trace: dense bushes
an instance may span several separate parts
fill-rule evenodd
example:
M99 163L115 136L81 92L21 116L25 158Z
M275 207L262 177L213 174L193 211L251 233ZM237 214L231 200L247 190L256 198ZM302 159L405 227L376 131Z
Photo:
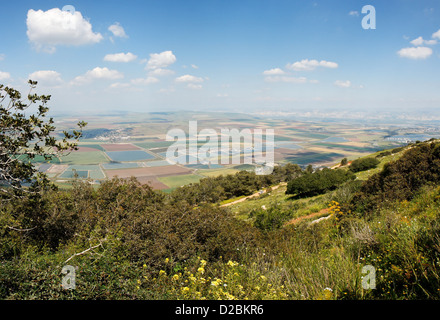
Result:
M293 194L299 196L299 197L310 196L324 193L331 190L335 189L336 187L349 180L354 180L355 176L352 172L344 170L338 169L331 170L333 169L324 168L315 172L306 174L290 181L287 186L286 194Z
M420 187L428 183L438 183L440 180L440 144L430 143L424 143L413 147L404 153L402 157L396 161L385 164L383 170L369 178L362 187L351 203L351 209L358 212L367 213L371 213L375 211L380 204L385 204L389 202L407 200L411 199Z
M380 162L378 159L372 157L369 157L365 158L353 160L349 167L350 170L354 172L358 172L368 170L376 167Z
M1 208L0 259L0 298L12 296L17 291L24 295L22 282L36 281L41 284L41 296L33 289L28 292L42 298L65 296L60 287L53 287L51 281L58 279L62 263L70 258L69 264L82 267L82 277L92 277L88 280L95 285L102 281L103 292L95 291L94 298L107 298L130 297L130 294L116 293L107 294L104 292L122 290L123 283L119 283L120 277L126 274L138 274L125 268L134 269L138 266L147 265L149 272L156 272L163 268L167 258L171 258L175 265L184 264L199 254L212 261L227 259L237 259L237 253L248 247L255 247L260 239L258 229L234 219L229 211L210 205L190 206L186 201L178 201L171 204L165 194L154 191L146 185L142 185L133 179L129 181L115 178L102 184L100 188L96 190L86 183L77 183L71 191L47 191L39 201L23 201L16 205L11 204ZM29 265L39 256L45 257L51 261L36 266L35 281L28 273L35 268ZM93 279L93 271L96 267L107 275L103 279ZM92 299L90 290L83 286L83 290L74 293ZM14 271L11 266L23 263L23 266ZM33 260L27 260L25 252L29 252ZM47 269L57 268L58 275ZM115 274L110 273L110 269L114 269ZM38 217L31 221L30 217Z
M293 212L286 210L280 206L273 205L268 208L262 208L254 212L251 212L250 217L255 217L254 226L264 231L270 231L278 229L291 217Z
M198 183L194 183L180 187L173 192L171 196L171 201L176 202L184 200L191 205L195 205L203 203L213 203L232 198L242 196L247 196L261 189L281 182L288 181L303 174L302 170L298 165L290 163L282 166L276 166L271 174L267 175L257 175L253 172L241 171L235 174L222 175L217 177L209 177L201 179Z
M308 199L295 199L272 191L273 199L259 198L246 204L256 203L252 218L253 224L236 219L230 211L205 201L191 204L183 198L158 192L133 180L112 179L96 189L86 183L76 183L70 191L47 191L40 199L33 197L3 205L0 210L0 299L286 299L438 299L440 282L440 238L439 233L440 189L428 183L438 183L440 153L437 145L419 144L363 183L352 179L353 175L349 170L324 170L301 175L290 182L305 178L337 182L348 179L331 192ZM330 203L329 218L313 224L306 220L283 227L285 220L305 215L308 209L317 212ZM61 268L67 264L77 267L77 289L68 291L61 288ZM361 288L362 268L365 264L375 267L377 287L374 291ZM369 200L376 205L375 214L366 216ZM259 179L251 175L242 175L248 186ZM357 215L351 214L342 203L356 205ZM266 204L268 210L263 210L260 200Z

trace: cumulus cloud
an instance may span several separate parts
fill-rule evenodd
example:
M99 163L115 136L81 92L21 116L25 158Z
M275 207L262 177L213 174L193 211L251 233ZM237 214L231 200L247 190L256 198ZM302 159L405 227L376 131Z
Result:
M149 77L145 78L139 78L133 79L129 82L120 82L112 83L109 87L113 89L122 89L127 88L134 89L136 88L132 86L141 86L159 82L159 79L152 77Z
M77 46L98 43L103 39L102 34L93 32L91 23L84 19L80 11L76 11L73 13L55 8L47 11L29 9L27 16L27 35L30 42L34 44L37 50L42 50L51 53L55 52L57 46L61 45L70 46Z
M160 68L165 68L176 62L176 58L172 51L165 51L163 52L150 54L150 59L148 60L146 68L150 70Z
M281 69L279 68L272 68L274 69L267 70L263 72L263 75L282 75L286 73Z
M323 60L320 61L316 60L303 59L303 60L292 63L286 64L286 68L296 71L310 71L314 70L319 67L330 68L337 68L338 64L337 63Z
M83 75L78 76L73 80L73 84L77 84L78 85L87 83L93 80L100 79L106 79L110 80L119 79L124 77L123 74L116 70L111 70L105 67L103 68L97 67L93 69L88 71Z
M175 81L176 82L183 83L187 83L187 87L191 89L201 89L202 87L201 83L204 82L204 79L200 77L198 77L191 75L187 74L176 78Z
M39 70L41 71L36 71L30 74L29 73L28 79L32 80L37 81L43 85L50 86L55 86L61 84L63 81L59 72L51 70Z
M351 87L351 81L347 80L346 81L338 80L334 82L334 86L335 85L342 88L347 88Z
M426 40L422 38L421 36L411 41L410 43L416 46L427 45L433 45L437 43L437 40L434 39L430 40Z
M139 78L131 80L131 83L137 85L146 85L159 82L159 79L150 76L146 78Z
M176 78L175 80L176 82L191 83L199 83L204 81L204 79L199 77L196 77L192 75L188 75L188 74Z
M128 37L125 32L124 28L117 22L116 23L110 26L109 26L108 30L116 37L126 38Z
M419 47L415 47L403 48L397 52L400 57L412 59L416 60L417 59L425 59L432 55L433 51L431 48L418 46Z
M432 34L432 38L435 38L440 39L440 29Z
M137 59L137 56L133 54L130 52L126 53L108 54L104 57L104 61L115 62L129 62L133 61Z
M154 76L164 76L171 75L175 73L174 71L169 69L157 68L158 69L154 69L149 72L149 75Z
M5 80L10 79L10 73L8 72L4 72L0 71L0 81L1 81Z

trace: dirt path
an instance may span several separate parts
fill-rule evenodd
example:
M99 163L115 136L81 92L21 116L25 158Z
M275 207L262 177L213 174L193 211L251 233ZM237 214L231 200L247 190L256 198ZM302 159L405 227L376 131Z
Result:
M323 209L318 212L296 218L293 219L285 223L285 226L293 224L297 224L303 220L312 218L326 214L329 212L329 208L324 208L326 209Z
M255 193L246 197L236 200L232 202L221 205L221 207L224 207L236 204L244 201L250 198L258 197L259 196L263 193L263 194L266 193L267 188L265 191L264 189L262 193L258 192ZM272 190L276 190L277 189L281 186L285 186L287 184L285 183L279 183L281 184L272 187Z

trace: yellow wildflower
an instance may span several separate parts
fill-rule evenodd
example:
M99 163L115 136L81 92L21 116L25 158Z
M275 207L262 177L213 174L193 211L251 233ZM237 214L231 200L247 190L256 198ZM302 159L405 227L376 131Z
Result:
M238 264L238 262L234 262L230 260L229 260L227 264L228 266L233 267L237 266Z
M181 287L181 292L184 294L188 293L190 291L189 287L183 287L182 289Z
M222 282L221 279L216 278L215 280L211 282L211 285L214 286L219 286L221 283Z

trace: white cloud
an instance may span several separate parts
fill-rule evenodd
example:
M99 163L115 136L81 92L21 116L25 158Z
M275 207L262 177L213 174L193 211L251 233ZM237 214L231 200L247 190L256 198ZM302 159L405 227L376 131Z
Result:
M199 77L196 77L192 75L187 75L189 74L178 77L178 78L175 79L176 82L191 83L199 83L204 81L204 79Z
M61 84L63 81L61 77L60 73L57 72L52 70L39 70L41 71L36 71L30 74L29 73L28 79L29 79L40 82L42 84L48 86L53 86Z
M263 72L263 75L282 75L286 73L281 69L279 68L272 68L274 69L267 70Z
M439 30L432 34L432 38L436 38L440 39L440 28Z
M397 52L399 56L406 58L413 59L425 59L432 55L433 52L431 48L427 47L422 47L417 47L403 48Z
M5 80L10 79L10 73L8 72L4 72L0 71L0 81L1 81Z
M130 52L126 53L108 54L104 57L104 61L115 62L129 62L133 61L137 59L137 56L133 54Z
M296 83L306 83L307 81L308 80L304 77L298 77L300 78L285 76L267 76L264 81L273 83L277 82Z
M0 54L0 61L4 60L5 56L5 54Z
M146 68L150 70L153 69L161 68L165 68L172 64L176 62L176 58L172 51L165 51L163 52L150 54L150 59L148 60Z
M74 79L72 83L75 84L84 84L96 79L106 79L110 80L119 79L124 77L123 74L116 70L111 70L105 67L103 68L97 67L93 69L88 71L87 71L84 75L78 76Z
M187 87L191 89L201 89L202 87L202 85L200 83L204 82L204 79L202 78L187 74L176 78L175 81L181 83L187 83Z
M433 39L434 40L424 40L421 36L411 41L410 43L416 46L420 46L424 44L427 45L433 45L437 43L437 40Z
M347 88L351 87L351 81L347 80L347 81L338 80L334 82L334 86L335 85L342 88Z
M357 11L350 11L349 14L351 16L359 16L359 12Z
M117 37L126 38L128 37L125 32L124 28L117 22L116 23L110 26L109 26L108 30L112 32L113 35Z
M191 64L191 67L194 69L198 69L199 67L197 65Z
M311 71L317 68L318 67L333 68L337 68L338 64L337 63L323 60L319 61L317 60L313 60L303 59L303 60L295 62L291 64L286 64L286 68L296 71Z
M51 53L55 52L56 46L60 45L73 46L77 46L96 43L100 42L103 38L101 34L92 32L92 26L89 21L85 20L79 11L75 11L73 14L67 11L62 11L57 8L46 11L40 10L36 11L32 9L28 11L26 23L27 23L27 35L30 42L34 44L37 50L41 50Z
M172 70L159 68L155 69L154 69L149 72L149 75L154 76L165 76L170 75L176 73Z
M159 82L159 79L150 76L146 78L139 78L131 80L131 83L137 85L145 85Z
M410 43L416 46L419 46L423 44L424 42L424 40L421 36L411 41Z

